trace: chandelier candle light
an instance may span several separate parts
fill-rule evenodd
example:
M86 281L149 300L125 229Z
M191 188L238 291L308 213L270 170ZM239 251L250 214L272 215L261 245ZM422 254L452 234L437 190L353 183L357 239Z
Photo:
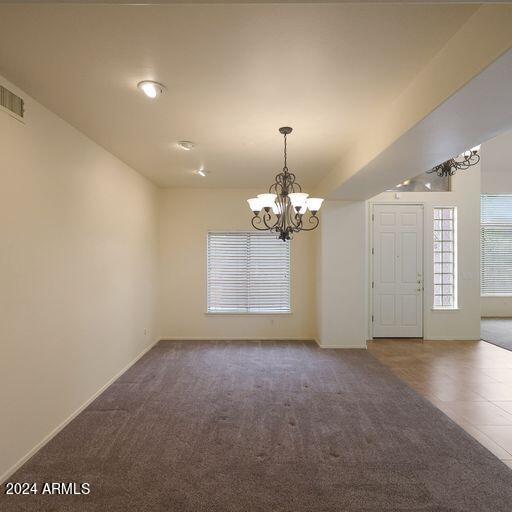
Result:
M284 137L284 166L282 172L275 177L275 182L270 186L269 193L260 194L256 197L247 200L254 215L251 221L254 228L261 231L272 231L277 233L279 239L286 241L293 238L293 233L313 230L319 225L319 219L317 214L321 207L323 198L310 198L309 194L302 192L301 186L295 181L295 175L289 172L287 165L287 137L292 131L292 127L282 127L278 130ZM309 209L310 214L306 215Z
M436 166L426 173L435 173L440 177L444 177L453 176L457 170L466 170L470 167L477 164L480 160L479 150L480 146L476 146L470 150L466 151L457 157L448 160Z

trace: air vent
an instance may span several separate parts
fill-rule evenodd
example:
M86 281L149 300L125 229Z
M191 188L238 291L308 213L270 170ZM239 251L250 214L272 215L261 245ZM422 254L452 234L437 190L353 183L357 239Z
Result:
M24 117L24 103L23 99L10 91L4 87L0 85L0 106L6 109L17 117L22 118Z

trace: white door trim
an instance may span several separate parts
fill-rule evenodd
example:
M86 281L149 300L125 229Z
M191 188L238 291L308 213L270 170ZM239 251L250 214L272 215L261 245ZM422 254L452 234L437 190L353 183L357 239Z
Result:
M423 282L422 285L422 306L421 310L422 320L422 334L421 339L424 339L425 325L425 276L425 245L427 242L427 237L425 207L426 201L406 201L398 203L394 201L381 201L373 202L369 201L368 222L368 276L367 292L368 330L368 339L374 339L373 333L374 333L373 324L374 312L373 295L374 269L374 260L373 256L374 248L374 234L373 230L374 214L374 207L377 206L389 205L420 206L423 211L422 230L423 228L422 267Z

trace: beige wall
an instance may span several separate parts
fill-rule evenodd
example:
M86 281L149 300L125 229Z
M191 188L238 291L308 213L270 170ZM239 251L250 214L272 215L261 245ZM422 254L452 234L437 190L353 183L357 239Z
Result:
M371 266L369 256L370 239L369 232L369 211L373 203L415 203L424 205L424 339L458 339L465 340L480 339L480 281L479 264L480 169L478 165L466 173L460 172L453 180L453 193L402 193L398 200L393 193L383 193L366 202L327 201L322 211L322 219L317 250L318 286L317 316L319 341L322 346L344 348L365 347L365 340L371 338L371 324L369 320L371 313ZM458 213L458 280L459 306L458 310L442 311L432 309L433 301L433 206L456 206Z
M296 236L291 248L292 268L291 282L292 300L292 313L263 315L206 314L206 250L207 234L209 230L252 230L250 220L252 215L245 200L262 191L231 189L166 189L161 191L160 241L161 285L160 305L161 337L169 339L220 338L249 338L254 339L277 338L294 338L311 339L315 337L314 233L302 233Z
M409 192L400 194L400 199L396 199L394 193L383 193L372 199L369 203L415 203L424 204L424 338L432 340L475 340L480 338L480 164L464 172L457 173L452 180L452 192L433 192L429 193ZM433 310L433 208L437 206L455 206L457 210L458 290L458 310Z
M362 201L353 202L335 201L326 201L321 212L321 223L318 234L317 255L317 302L316 306L319 343L324 347L355 348L362 348L366 347L367 329L366 290L367 282L366 203Z
M31 450L157 338L156 318L157 194L154 186L120 161L0 77L0 83L23 95L26 101L26 125L0 110L0 397L0 479Z
M508 131L487 141L481 145L481 161L482 173L481 180L482 194L512 194L512 163L510 159L510 149L512 145L512 132Z
M508 296L482 296L481 299L481 316L484 317L494 318L498 317L507 318L512 317L512 297Z

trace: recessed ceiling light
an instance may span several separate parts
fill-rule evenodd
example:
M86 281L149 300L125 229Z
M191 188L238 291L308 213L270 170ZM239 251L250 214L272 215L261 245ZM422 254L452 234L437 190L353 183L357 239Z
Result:
M182 149L188 151L192 150L195 146L195 145L193 142L189 141L180 141L176 144Z
M165 91L165 86L157 82L146 80L147 81L142 81L137 84L137 86L148 98L154 99Z
M209 172L203 169L200 169L196 171L196 174L202 177L206 177L209 173Z

